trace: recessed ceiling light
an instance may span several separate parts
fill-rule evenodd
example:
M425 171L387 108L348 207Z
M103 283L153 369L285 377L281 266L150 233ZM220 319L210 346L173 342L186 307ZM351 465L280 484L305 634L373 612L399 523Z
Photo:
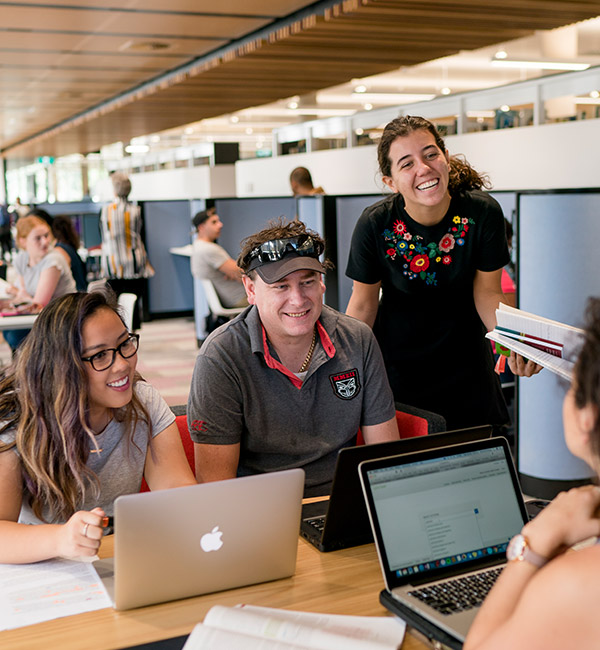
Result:
M497 59L506 59L508 55L507 56L507 52L503 49L501 49L497 51L494 56Z
M250 127L249 127L245 129L245 133L248 135L251 135L253 133L253 129Z
M362 85L358 85L354 88L354 92L359 93L364 93L367 91L367 87L365 85L361 84Z
M187 127L184 129L184 133L187 135L190 135L194 133L194 128L192 127Z
M589 93L591 98L598 98L600 97L600 93L598 90L594 90Z
M355 129L355 134L359 136L364 134L364 129L360 128L356 128L358 129Z
M288 108L294 110L292 109L297 109L299 105L297 101L290 101L287 105Z
M373 105L370 103L365 103L363 106L364 109L368 111L372 110L373 109Z
M230 117L230 122L236 124L239 122L239 117L236 115L234 115Z
M119 47L119 51L152 52L165 50L173 47L170 43L158 41L142 41L130 40Z
M448 87L443 87L440 92L441 92L442 95L447 95L451 94L451 89Z
M505 112L511 111L510 110L510 106L506 105L502 105L500 108L500 111Z

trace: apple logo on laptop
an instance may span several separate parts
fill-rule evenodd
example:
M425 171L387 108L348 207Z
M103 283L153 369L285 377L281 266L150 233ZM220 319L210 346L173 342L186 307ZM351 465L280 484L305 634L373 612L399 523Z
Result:
M202 536L200 541L200 545L203 551L207 552L219 550L223 545L223 541L221 540L222 532L218 530L219 526L215 526L210 533L207 533Z

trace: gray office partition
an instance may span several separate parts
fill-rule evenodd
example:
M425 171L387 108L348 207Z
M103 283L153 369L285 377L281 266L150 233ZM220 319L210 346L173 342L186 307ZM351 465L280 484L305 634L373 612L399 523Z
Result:
M362 196L350 196L336 197L335 201L336 207L337 251L337 269L339 310L344 312L346 308L352 292L352 280L346 276L346 267L349 254L352 235L355 226L364 209L380 200L382 195L366 195Z
M224 247L235 260L239 254L241 241L246 237L258 231L267 227L269 221L282 217L289 220L294 218L296 214L296 200L292 197L270 198L245 199L241 198L215 199L215 207L224 226L219 239L219 244Z
M177 247L190 243L190 223L191 207L189 201L152 201L143 203L146 237L146 243L149 259L156 272L155 276L149 280L149 312L154 315L188 311L192 311L194 304L193 286L189 258L172 254L168 251L172 247Z
M600 192L520 194L518 213L519 238L518 243L518 275L517 280L520 309L576 326L581 326L587 297L600 294L600 258L597 251L597 243L600 239ZM549 371L545 370L533 378L519 379L518 400L518 467L524 493L551 499L560 490L588 479L593 473L587 465L570 454L564 442L562 420L562 402L568 386Z

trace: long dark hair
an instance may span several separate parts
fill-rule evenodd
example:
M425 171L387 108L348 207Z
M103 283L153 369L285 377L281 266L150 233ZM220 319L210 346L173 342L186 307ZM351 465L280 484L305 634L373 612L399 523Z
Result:
M86 369L82 360L82 328L85 320L101 309L110 309L120 316L113 296L97 292L69 294L50 302L41 312L19 351L14 365L9 367L0 381L0 421L5 423L0 432L15 428L15 443L0 444L0 453L16 446L20 457L24 483L32 497L31 507L37 518L43 519L44 508L48 508L52 519L66 520L81 507L86 491L98 489L98 478L86 465L91 442L96 445L94 433L89 424L90 404ZM140 420L146 422L151 436L151 425L148 413L134 392L132 401L124 407L113 412L113 418L122 422L132 444L135 427ZM136 374L134 382L141 378Z
M380 171L383 176L391 176L391 162L389 153L392 143L399 137L405 137L418 130L428 131L434 138L437 146L444 154L446 150L444 142L434 124L422 117L414 116L403 116L393 120L386 125L378 146L378 160ZM479 173L471 167L464 156L450 156L449 165L449 190L451 195L470 190L484 188L489 189L491 185L487 176Z
M58 242L70 245L77 251L80 245L80 239L73 225L71 218L63 215L59 215L54 218L51 226L53 235Z

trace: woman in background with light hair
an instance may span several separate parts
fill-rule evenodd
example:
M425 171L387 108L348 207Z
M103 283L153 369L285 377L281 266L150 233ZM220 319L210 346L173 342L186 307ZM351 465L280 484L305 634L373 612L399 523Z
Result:
M15 296L10 302L17 307L17 311L25 313L36 312L47 305L51 300L76 291L76 286L69 265L61 255L51 248L52 234L47 222L36 216L28 216L18 219L16 227L16 241L20 251L14 261L14 267L17 274L17 286L8 289ZM5 330L3 334L6 341L14 352L29 332L29 328L23 329Z
M102 247L102 276L108 280L115 293L131 292L138 296L137 309L134 315L134 329L139 327L139 313L143 296L146 292L145 279L155 274L149 263L141 234L142 222L140 207L127 199L131 191L131 181L124 172L114 172L111 177L116 200L103 207L101 215Z

